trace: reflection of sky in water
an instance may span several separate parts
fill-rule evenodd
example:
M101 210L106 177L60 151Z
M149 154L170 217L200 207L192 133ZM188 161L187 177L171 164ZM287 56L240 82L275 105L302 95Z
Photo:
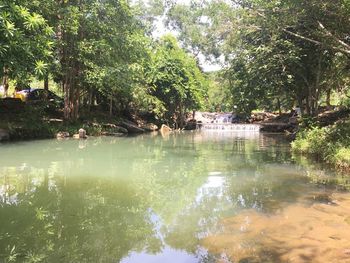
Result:
M163 225L161 218L150 209L149 211L151 215L150 217L156 231L156 236L162 241L163 247L161 252L153 255L147 252L133 252L122 260L121 263L158 263L169 262L184 263L203 262L201 260L209 257L207 250L200 246L199 245L195 254L190 254L183 250L174 249L167 245L164 237L161 230ZM194 206L198 207L202 203L204 198L209 199L207 198L215 197L219 199L223 197L224 191L225 177L219 176L223 173L216 171L212 171L214 172L209 172L209 176L205 184L200 187L197 191L196 201L184 210L190 210ZM199 233L197 238L202 238L209 235L210 233L207 232L203 233ZM201 218L198 222L198 225L205 224L205 218Z
M214 196L218 198L222 198L223 194L223 189L225 181L225 177L221 176L221 172L210 172L206 183L198 189L196 199L196 203L200 203L204 197L209 198Z
M240 139L257 139L262 135L258 132L254 131L248 131L250 130L244 131L233 131L223 130L225 131L219 130L203 130L202 133L206 138L210 138L223 139L228 138L233 139L231 138Z
M156 235L161 241L163 247L161 252L156 254L151 254L148 252L132 252L120 262L123 263L155 263L172 262L187 263L191 263L195 261L196 257L192 254L187 253L186 251L174 249L167 245L165 243L163 235L161 231L162 223L160 217L150 210L149 211L151 214L150 218L155 227Z
M308 173L291 159L288 143L275 136L267 136L257 133L204 131L200 132L171 133L166 137L147 135L129 138L92 138L82 141L58 141L52 140L0 145L0 251L0 262L14 245L22 254L29 252L41 253L40 248L50 245L45 255L50 263L63 256L70 262L76 262L75 257L96 257L105 256L125 263L152 262L217 262L214 256L201 247L201 240L213 234L222 232L221 219L237 214L248 209L267 212L282 208L280 204L296 202L302 193L310 191L310 186L305 186L312 180L329 177L329 171L310 169ZM219 255L221 262L225 262L225 255ZM34 241L23 242L26 238ZM244 221L246 228L250 222ZM45 232L48 227L50 234Z
M153 255L146 253L134 253L136 252L131 253L128 257L125 258L120 262L125 263L163 263L168 262L189 263L198 262L199 260L198 258L191 254L189 254L184 251L172 249L171 247L167 246L165 246L161 253L154 255ZM205 250L203 250L203 253L205 253Z

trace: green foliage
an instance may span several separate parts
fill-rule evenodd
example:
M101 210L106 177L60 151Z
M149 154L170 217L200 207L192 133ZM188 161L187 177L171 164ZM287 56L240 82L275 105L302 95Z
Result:
M209 72L211 73L206 73L209 83L208 88L208 93L207 102L205 106L205 111L218 112L228 112L233 110L232 100L230 92L228 88L228 84L221 72Z
M230 22L230 18L234 12L230 4L224 1L191 1L190 4L179 3L169 7L166 13L166 23L170 28L179 32L179 38L186 49L192 52L195 56L199 57L200 54L205 55L207 60L211 61L215 61L223 55L224 47L222 43L226 41L227 33L232 25Z
M166 121L182 126L185 112L189 110L197 110L203 105L207 90L207 81L205 77L198 67L194 58L183 51L179 46L176 39L169 35L162 38L152 57L152 61L147 74L150 92L150 94L156 98L165 106L167 110L163 116ZM153 104L156 111L157 111L157 104Z
M344 122L338 123L332 126L320 128L318 127L314 127L303 131L299 133L296 140L292 143L292 147L293 151L298 152L312 154L320 157L325 160L329 162L345 168L349 167L350 163L349 153L350 149L350 124L349 120Z
M292 148L297 151L299 151L305 153L317 154L321 152L324 153L327 151L328 145L325 145L325 141L327 137L328 133L328 129L326 128L320 128L317 127L313 128L309 131L300 132L296 141L292 142Z
M31 1L14 1L2 0L0 3L0 54L0 77L7 75L14 79L19 79L25 76L29 76L32 74L40 74L44 69L45 61L51 60L52 48L52 43L51 38L53 34L53 29L47 22L42 15L39 14L38 10L32 11L33 6Z
M350 168L350 148L341 148L337 150L333 158L336 165L340 167L349 168Z
M224 1L193 2L189 5L181 4L172 6L167 14L170 26L178 30L182 43L196 54L205 54L207 59L220 56L226 58L225 79L227 80L231 99L231 106L236 105L239 112L248 113L252 110L258 108L269 110L289 110L294 106L299 106L303 112L312 115L317 114L322 98L333 90L346 95L349 85L349 76L348 65L350 50L350 44L348 40L349 24L348 3L325 0L321 1L312 0L307 2L258 0L235 1L233 6ZM327 107L331 99L327 98Z
M299 128L302 130L306 129L310 129L315 128L320 126L317 119L315 117L309 116L301 116L303 117L299 118Z
M143 36L143 32L137 23L131 12L130 7L124 2L109 1L104 5L98 4L91 6L87 4L85 11L93 14L87 17L85 23L79 25L83 27L88 25L90 30L79 43L79 52L84 69L82 83L89 89L93 88L100 92L107 97L112 97L114 101L117 98L126 98L127 102L131 100L132 91L139 80L140 72L142 69L143 60L147 58L148 39Z
M49 76L62 88L65 99L64 115L66 119L78 119L80 107L85 106L89 109L97 105L113 114L129 114L150 112L166 121L182 125L185 111L198 109L205 105L206 109L231 111L235 108L239 113L248 113L256 108L274 111L279 110L289 110L294 106L298 106L309 115L315 115L327 95L326 104L330 104L329 94L338 93L343 104L347 106L350 79L348 70L350 49L349 36L349 1L310 0L309 2L253 0L237 1L234 6L226 1L192 1L188 4L177 4L172 1L135 1L132 6L125 0L120 1L106 0L58 1L20 0L16 1L0 0L0 66L4 84L14 81L21 87L26 87L31 79L47 80ZM218 75L207 78L201 72L198 61L204 55L207 62L225 58L225 69ZM176 30L180 44L169 36L157 41L151 38L155 23L164 20L169 28ZM184 50L190 51L192 55L187 54Z

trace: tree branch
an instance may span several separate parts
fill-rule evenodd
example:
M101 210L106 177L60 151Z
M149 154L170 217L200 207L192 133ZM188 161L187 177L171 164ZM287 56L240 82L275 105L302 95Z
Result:
M331 37L335 40L341 45L346 48L346 49L350 51L350 45L346 43L340 39L334 36L330 31L325 28L325 27L321 22L317 21L321 29L325 31L326 35L330 36Z
M302 39L320 46L323 46L332 49L336 51L341 52L349 56L350 54L350 48L348 49L341 48L328 45L319 41L309 38L293 32L286 29L282 29L284 32L298 38Z

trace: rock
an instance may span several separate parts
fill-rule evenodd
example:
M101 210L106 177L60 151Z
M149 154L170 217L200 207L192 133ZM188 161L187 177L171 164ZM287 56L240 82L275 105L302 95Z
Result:
M107 132L102 132L101 135L105 136L120 137L127 135L124 133L119 133Z
M116 133L122 133L127 134L128 132L128 130L127 129L120 126L116 126L114 130Z
M9 140L10 136L9 137L9 132L7 130L1 129L0 130L0 143L1 141L5 141Z
M74 134L73 137L75 139L85 139L87 138L86 131L87 130L85 130L81 128L80 130L79 128L79 132L78 134Z
M261 126L262 126L261 131L266 132L273 132L282 133L286 131L287 130L291 129L293 126L291 124L281 123L262 123Z
M49 123L62 123L63 121L63 119L57 119L51 118L53 119L49 119Z
M86 130L85 130L82 128L80 128L79 131L79 139L83 139L87 138L86 134Z
M171 132L173 130L171 128L164 124L160 127L162 128L159 130L163 133Z
M141 125L141 128L147 131L157 131L159 129L158 126L152 123L148 123Z
M197 121L193 119L191 120L189 120L186 124L184 128L186 130L196 130L197 128Z
M114 124L104 124L103 127L108 131L104 131L106 132L109 133L107 132L114 133L120 133L127 134L128 132L128 130L127 129L120 126L118 126Z
M57 133L56 137L57 139L61 139L70 137L70 134L67 132L63 132L61 131Z
M290 117L289 120L289 124L293 125L297 125L298 124L298 120L297 117L293 116L295 117Z
M145 132L145 130L137 126L138 125L134 123L129 121L124 121L119 124L124 128L127 129L128 132L131 133L141 133Z

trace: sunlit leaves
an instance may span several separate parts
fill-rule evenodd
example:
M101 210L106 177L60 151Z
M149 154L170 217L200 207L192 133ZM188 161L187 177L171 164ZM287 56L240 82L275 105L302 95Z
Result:
M48 68L48 64L43 61L40 60L35 62L35 69L34 71L36 75L40 76L44 76L46 73Z
M6 259L6 262L16 262L17 258L19 255L20 254L16 252L16 247L14 244L11 249L12 250L8 249L11 247L9 245L8 248L5 250L11 250L7 253L9 254Z
M14 35L15 27L14 23L13 23L9 21L5 21L4 25L5 25L4 27L5 31L5 35L8 37L12 37Z
M36 208L35 213L36 211L36 218L41 221L42 221L48 216L47 214L49 213L41 208Z
M48 26L47 21L37 12L33 12L29 3L25 1L12 2L10 1L4 1L0 8L0 40L1 44L0 51L0 68L4 68L5 65L8 70L8 74L14 79L20 79L24 76L28 76L34 74L42 74L44 70L43 66L52 55L52 40L53 32L52 28ZM0 78L4 72L0 71Z

